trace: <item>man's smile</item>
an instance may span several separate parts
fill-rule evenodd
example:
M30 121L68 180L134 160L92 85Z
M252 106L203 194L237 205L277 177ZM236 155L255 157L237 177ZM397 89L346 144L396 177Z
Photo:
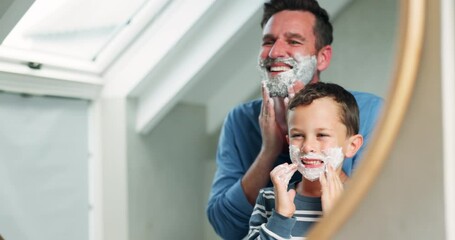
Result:
M283 72L291 70L293 67L286 64L272 64L272 65L268 67L268 71L271 72Z

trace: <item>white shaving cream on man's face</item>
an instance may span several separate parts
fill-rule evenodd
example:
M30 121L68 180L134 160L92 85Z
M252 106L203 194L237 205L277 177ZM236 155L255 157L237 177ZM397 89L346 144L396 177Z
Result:
M305 85L311 81L316 71L317 64L317 60L315 55L309 56L304 56L296 55L295 58L274 58L276 59L268 58L259 60L259 65L262 75L262 81L265 82L266 86L268 89L271 97L286 97L288 94L288 89L296 80L303 82ZM272 77L269 71L271 66L277 63L288 65L290 69L284 72L282 72Z
M326 150L322 151L322 154L318 154L314 153L305 154L301 153L300 148L294 145L289 145L289 150L291 159L293 163L297 165L297 169L302 175L302 176L311 181L318 180L320 176L326 169L327 164L331 164L334 169L336 169L340 166L344 159L344 155L341 147L334 148L330 148ZM320 159L323 163L320 167L312 168L308 168L303 164L302 159L306 158L311 159Z

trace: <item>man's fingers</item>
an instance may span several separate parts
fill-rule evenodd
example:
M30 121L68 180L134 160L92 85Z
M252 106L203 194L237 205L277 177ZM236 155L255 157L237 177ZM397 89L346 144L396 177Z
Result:
M268 109L269 97L269 93L265 82L262 82L261 87L262 99L263 99L261 111L261 115L267 116L268 114Z
M273 119L274 121L275 117L274 107L274 103L273 99L269 98L268 100L267 109L267 117L268 115L269 119Z
M288 109L289 103L289 97L285 97L283 101L284 101L284 105L286 110Z
M293 86L293 85L289 86L288 87L288 98L291 99L295 96L295 90Z
M268 99L269 95L268 94L267 87L265 82L261 82L261 89L262 97L264 100Z
M293 92L294 94L298 92L298 90L303 89L304 87L304 83L301 81L295 81L292 86L293 88Z

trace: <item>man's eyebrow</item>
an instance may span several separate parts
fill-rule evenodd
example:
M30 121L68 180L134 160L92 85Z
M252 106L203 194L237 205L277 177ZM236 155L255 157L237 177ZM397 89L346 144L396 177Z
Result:
M265 34L262 39L262 40L271 39L275 39L275 36L271 34Z

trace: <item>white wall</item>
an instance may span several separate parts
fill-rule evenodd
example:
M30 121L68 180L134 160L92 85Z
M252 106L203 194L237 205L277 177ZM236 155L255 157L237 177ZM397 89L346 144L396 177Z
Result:
M89 165L88 126L88 101L83 100L53 97L23 95L0 92L0 227L0 234L6 239L36 240L87 239L90 231L89 214L90 210L88 169Z
M333 53L331 64L328 69L321 74L322 81L333 82L340 84L348 89L374 93L382 97L386 96L393 67L396 49L396 36L398 24L398 5L399 1L393 0L355 0L348 5L333 21L334 32Z
M156 239L203 239L204 202L206 197L204 193L205 181L204 183L205 166L210 144L205 133L205 108L192 105L178 104L147 136L137 135L134 129L134 118L129 125L128 148L129 224L129 240ZM134 116L134 107L132 103L130 116Z

